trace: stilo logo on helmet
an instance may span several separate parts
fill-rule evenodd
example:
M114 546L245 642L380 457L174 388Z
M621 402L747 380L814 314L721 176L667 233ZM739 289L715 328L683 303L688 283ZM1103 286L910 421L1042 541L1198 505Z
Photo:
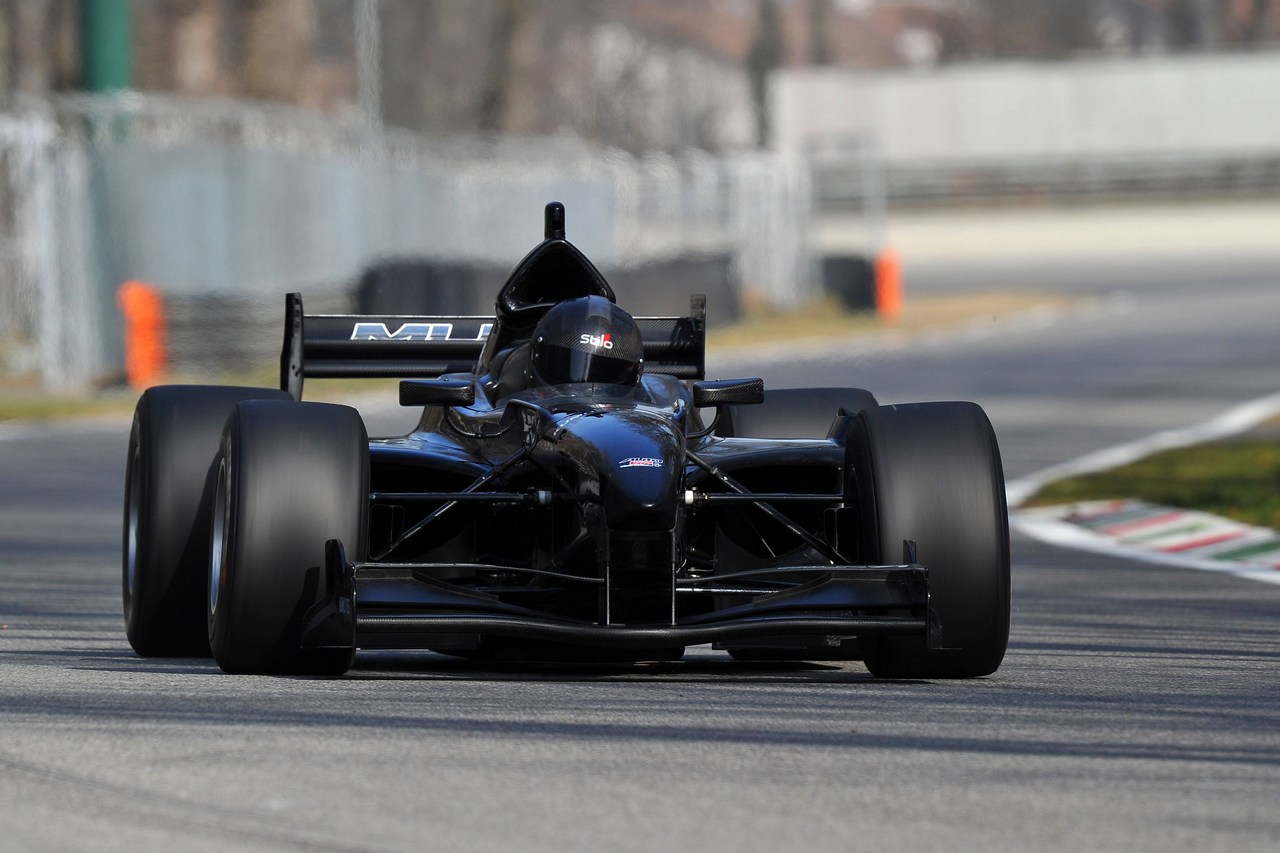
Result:
M592 335L583 333L580 337L580 344L587 345L600 349L611 350L614 345L608 332L602 335Z

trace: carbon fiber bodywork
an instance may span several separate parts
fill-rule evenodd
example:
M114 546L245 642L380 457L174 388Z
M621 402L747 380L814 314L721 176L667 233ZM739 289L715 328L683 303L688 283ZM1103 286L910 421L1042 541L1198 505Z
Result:
M705 302L695 295L688 317L635 318L644 346L644 375L636 387L588 384L512 389L511 374L537 318L567 299L615 297L588 261L563 238L563 208L548 206L547 239L523 260L497 298L497 317L308 317L297 295L289 296L281 386L300 396L303 376L417 376L402 382L401 401L426 406L416 430L402 438L370 441L369 554L349 554L341 541L328 543L325 570L331 595L312 610L303 647L420 648L518 658L642 659L676 657L690 644L838 649L856 655L855 637L911 634L935 647L943 640L936 619L930 619L928 572L905 541L901 563L886 565L862 553L867 511L858 507L845 445L853 413L831 409L812 434L786 439L724 437L702 421L702 410L761 403L765 396L759 379L704 382Z

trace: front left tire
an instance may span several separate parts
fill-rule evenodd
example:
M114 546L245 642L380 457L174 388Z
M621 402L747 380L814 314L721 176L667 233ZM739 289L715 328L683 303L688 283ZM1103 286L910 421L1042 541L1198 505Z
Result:
M308 617L333 594L325 568L326 542L340 539L350 559L358 561L366 557L369 462L367 434L359 413L349 407L320 403L251 401L237 406L227 421L215 467L207 607L208 638L216 662L225 672L340 675L351 666L355 647L302 648Z

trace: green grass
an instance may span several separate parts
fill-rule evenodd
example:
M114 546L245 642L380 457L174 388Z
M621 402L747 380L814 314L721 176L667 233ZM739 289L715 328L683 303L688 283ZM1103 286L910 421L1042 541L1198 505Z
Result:
M69 398L53 396L30 396L17 395L0 397L0 421L13 420L45 420L78 416L100 415L129 412L133 405L133 399L125 399L118 397Z
M69 417L97 415L131 411L136 397L128 388L110 388L83 395L63 395L42 391L37 377L29 375L0 375L0 422L14 420L45 420Z
M1204 511L1252 524L1280 530L1280 440L1246 437L1235 441L1225 441L1166 451L1115 469L1052 483L1026 502L1024 506L1055 505L1092 500L1133 498L1170 506Z

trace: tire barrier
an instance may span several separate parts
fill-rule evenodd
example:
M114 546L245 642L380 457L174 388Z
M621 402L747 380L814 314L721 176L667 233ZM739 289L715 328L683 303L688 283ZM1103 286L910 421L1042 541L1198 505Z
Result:
M603 271L618 297L619 304L635 315L661 316L687 311L690 294L699 293L707 296L707 323L713 327L727 325L741 319L743 313L740 282L734 263L729 255L677 257L633 267Z
M868 258L858 255L835 255L822 258L822 281L825 294L833 298L846 310L852 313L868 312L876 310L875 268Z
M387 259L365 268L355 286L356 313L378 315L485 315L494 312L493 295L510 271L491 266L408 257ZM686 311L690 294L705 293L709 305L708 322L714 326L733 322L742 316L740 289L732 259L727 255L676 257L635 267L601 270L620 302L631 314L659 316Z
M444 261L413 257L397 257L386 259L366 267L357 280L355 288L356 313L376 315L465 315L490 314L493 310L493 297L508 271L461 261Z
M893 320L900 316L903 308L903 287L900 258L894 250L886 248L873 258L861 255L833 255L822 258L822 281L825 294L836 299L843 308L852 313L874 312L885 319Z
M248 296L215 294L189 295L163 294L151 287L157 308L163 315L162 331L144 332L132 346L139 355L129 357L143 366L130 375L130 383L141 389L156 383L157 370L171 369L179 375L200 376L251 372L278 359L283 325L283 295ZM510 271L495 266L399 256L366 267L348 292L332 289L304 290L308 307L315 306L316 313L357 313L383 316L406 315L490 315L494 312L493 296ZM692 293L705 293L709 299L708 323L713 326L729 324L742 316L740 291L731 259L727 255L672 259L635 268L603 271L624 307L636 315L666 316L687 311ZM133 342L126 323L126 348Z

